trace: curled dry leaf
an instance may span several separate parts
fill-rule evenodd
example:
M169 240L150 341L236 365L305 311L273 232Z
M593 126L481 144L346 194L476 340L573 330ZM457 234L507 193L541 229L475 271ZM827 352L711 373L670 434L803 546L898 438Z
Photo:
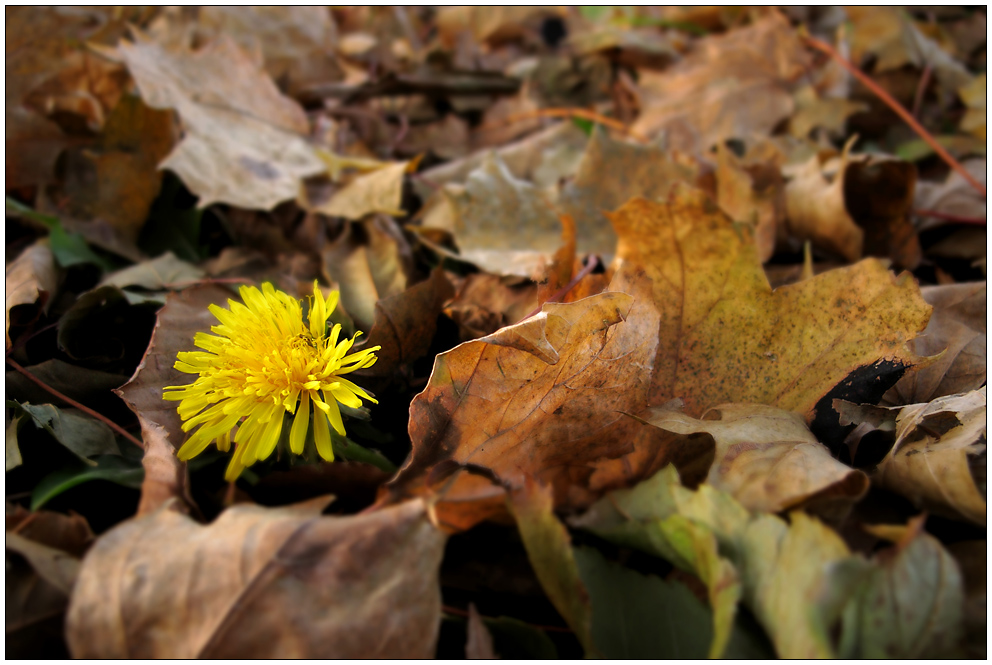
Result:
M410 431L414 452L389 487L394 497L423 492L442 492L444 500L438 507L439 518L452 528L464 528L502 509L503 486L518 487L530 478L552 487L556 505L580 505L590 501L586 485L596 459L619 456L638 446L664 457L663 451L679 437L651 431L623 414L645 408L656 345L657 316L647 296L648 287L643 277L618 274L611 291L570 304L545 304L540 314L439 355L428 386L411 404Z
M869 483L866 475L835 460L828 449L813 436L800 414L764 405L726 404L711 408L699 421L674 409L661 407L650 411L646 421L657 427L682 434L705 431L714 437L717 454L706 481L715 488L731 495L747 509L757 512L777 512L803 506L815 508L817 513L840 517L867 492Z
M972 473L972 464L979 463L983 465L987 447L986 390L984 386L977 391L938 398L930 403L906 406L899 411L896 421L896 442L873 475L873 481L904 496L920 508L953 518L963 518L983 526L987 523L985 489L979 489Z
M321 173L326 169L304 138L310 129L304 112L293 100L283 96L254 59L225 35L197 51L168 50L136 30L134 43L122 42L117 49L135 80L145 103L152 108L177 110L186 131L186 137L159 166L176 172L191 191L198 196L201 208L213 202L222 202L248 209L271 210L277 203L298 197L303 178Z
M643 72L639 79L642 113L631 130L645 136L654 136L665 130L671 146L699 154L723 139L748 137L753 133L770 134L777 124L792 114L795 106L789 89L792 82L801 76L810 59L794 30L782 15L775 13L747 27L699 40L691 53L680 62L662 72Z
M375 321L368 334L367 340L360 348L375 346L383 347L376 353L378 361L370 368L360 371L358 375L387 376L396 372L400 366L422 357L428 351L437 328L437 318L446 302L453 294L453 288L445 277L442 269L438 266L428 279L411 287L403 292L380 300L375 305Z
M11 349L12 341L9 335L11 322L10 317L11 309L19 305L33 304L41 299L43 308L47 303L49 296L53 294L56 286L56 270L53 255L46 241L39 241L24 250L16 259L6 266L5 273L5 337L6 349Z
M217 321L207 308L211 304L225 305L234 293L216 285L194 287L178 293L169 293L165 305L159 312L152 338L142 360L131 379L116 392L139 418L145 450L143 461L145 471L139 515L156 509L170 497L184 497L189 504L185 481L186 472L185 464L178 461L173 453L185 440L182 424L174 403L162 399L163 387L170 385L183 385L188 382L188 376L174 368L178 351L193 351L193 338L196 332L207 332Z
M224 511L214 523L205 526L165 507L152 514L123 523L100 538L86 557L70 604L66 632L72 654L79 658L250 658L273 657L324 658L432 658L440 623L438 571L446 538L427 521L423 502L413 501L368 514L346 517L320 517L326 499L278 509L239 505Z
M734 220L752 225L760 259L765 263L774 253L777 231L784 217L783 181L779 169L771 164L755 165L745 165L723 144L718 149L718 163L715 175L717 185L716 200L723 211Z
M922 297L935 308L924 333L910 343L915 353L922 356L939 356L930 366L910 370L885 396L884 401L889 405L897 406L927 402L939 397L976 390L986 383L987 371L987 341L986 318L987 287L985 281L941 286L928 286L921 289Z

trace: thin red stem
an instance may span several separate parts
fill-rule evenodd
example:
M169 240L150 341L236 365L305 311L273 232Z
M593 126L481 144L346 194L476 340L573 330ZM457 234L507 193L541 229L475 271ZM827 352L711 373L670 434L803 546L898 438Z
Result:
M806 34L804 38L807 44L816 49L825 53L834 59L877 96L908 124L951 168L959 173L968 183L986 198L986 188L952 156L901 104L869 77L828 44Z
M39 386L47 392L100 421L104 423L133 443L144 449L142 441L138 439L108 418L89 408L49 386L29 372L8 356L5 361L17 371Z

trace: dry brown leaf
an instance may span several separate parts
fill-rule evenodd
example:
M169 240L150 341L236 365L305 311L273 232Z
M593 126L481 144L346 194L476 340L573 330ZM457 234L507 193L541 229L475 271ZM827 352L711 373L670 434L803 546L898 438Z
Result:
M117 49L135 79L144 102L153 108L177 110L187 135L160 166L175 171L198 198L201 207L214 202L223 202L249 209L270 210L280 202L298 197L303 178L321 173L325 168L304 138L310 129L305 114L294 101L282 95L256 62L228 37L222 37L197 51L170 51L136 30L135 43L122 42Z
M139 413L138 417L141 428L141 435L144 451L142 462L144 473L141 490L141 496L136 515L142 516L153 512L172 499L183 498L188 506L194 505L188 489L188 476L186 465L176 457L174 444L169 441L167 432L163 427Z
M627 453L637 444L653 451L678 438L645 428L623 415L646 407L652 360L656 354L658 318L649 300L643 278L618 275L611 288L618 289L569 304L545 304L541 313L482 339L463 344L437 357L429 385L411 404L410 431L414 452L389 487L394 497L425 492L442 492L445 503L439 504L439 520L453 528L463 528L487 516L486 510L502 510L503 486L519 487L531 479L552 488L556 505L581 505L591 499L584 487L593 470L590 462Z
M786 226L789 235L801 240L810 240L816 245L841 256L851 263L863 257L864 232L851 217L844 205L844 178L847 171L848 156L846 148L836 173L831 181L824 176L824 166L816 154L794 171L785 188Z
M909 371L885 396L884 401L890 405L916 404L930 401L938 397L975 390L987 382L987 346L986 313L987 293L986 282L923 287L921 291L923 298L934 307L933 315L922 335L911 342L914 352L922 356L941 355L930 366Z
M470 174L464 187L449 185L443 190L447 199L452 220L449 224L464 257L490 273L530 276L546 257L551 255L559 245L560 227L551 193L513 176L497 154L491 153L482 166Z
M476 608L474 603L469 603L468 614L466 653L466 659L497 659L493 645L493 639Z
M764 405L724 404L709 409L699 421L671 408L659 407L650 411L646 421L657 427L682 434L705 432L713 436L716 444L716 455L707 480L710 485L731 495L746 508L755 512L777 512L800 507L813 508L817 513L840 517L867 492L869 483L866 475L835 460L828 449L813 436L800 414Z
M830 138L839 138L845 135L846 120L852 115L868 111L870 107L865 103L840 97L820 97L811 85L798 90L794 95L796 111L789 121L789 132L798 139L806 139L814 129L823 128Z
M440 592L437 575L446 538L427 522L423 502L413 501L361 516L321 517L326 499L279 509L235 505L208 526L200 525L166 507L150 515L127 521L100 538L86 558L70 603L66 633L72 655L78 658L262 658L432 658L440 622Z
M375 305L375 321L368 333L367 341L357 349L373 346L383 347L376 353L378 361L369 369L359 371L357 375L388 376L396 372L400 366L422 357L428 351L437 328L437 319L446 301L450 299L454 292L453 288L445 277L442 269L438 266L431 274L430 278L398 294L379 300Z
M967 109L965 114L960 123L960 129L973 135L983 141L986 140L987 115L986 74L982 73L974 78L966 85L960 88L958 92Z
M718 146L716 178L716 199L719 205L732 219L752 225L761 261L766 262L774 252L777 232L784 219L783 181L779 169L771 164L755 165L744 165L725 145Z
M445 309L445 313L459 326L461 340L465 341L486 336L505 326L515 324L538 308L538 286L531 280L509 276L504 277L487 273L475 273L467 276L456 285L457 293Z
M334 55L336 28L328 7L318 6L203 6L199 12L197 26L201 31L229 35L241 46L249 51L260 51L264 58L266 71L275 81L284 81L290 95L309 85L331 81L341 78L342 73Z
M698 416L711 406L732 401L765 404L800 413L809 421L826 417L831 408L818 409L819 402L836 391L876 392L908 367L923 360L905 347L924 327L932 310L921 297L911 274L896 277L872 259L772 291L762 270L749 229L728 219L702 192L678 186L665 204L635 199L610 216L619 237L617 265L643 268L653 280L653 299L662 317L651 404L658 405L678 396L684 399L688 415Z
M932 211L945 215L978 219L985 219L987 215L987 205L985 197L978 192L956 171L952 171L943 183L927 182L918 183L915 194L914 209ZM985 186L987 179L987 161L983 158L964 160L962 165L974 178ZM916 228L921 231L950 223L946 219L930 218L923 216ZM984 255L984 243L981 251Z
M602 129L596 129L590 138L573 179L561 189L560 208L575 219L577 234L577 248L580 253L588 252L611 258L615 247L616 237L605 213L614 210L633 197L641 196L651 199L664 198L674 182L696 183L700 169L694 160L678 152L654 145L644 146L612 139Z
M63 213L81 221L99 220L108 224L122 241L134 245L147 218L153 202L159 193L162 175L158 166L174 145L172 113L149 108L138 97L124 96L107 118L106 125L97 146L71 150L67 154L67 176L60 192L69 201Z
M405 291L413 266L411 250L401 230L391 218L384 216L378 216L359 222L346 222L339 237L325 246L321 252L323 266L328 277L339 285L342 305L362 330L367 330L373 325L376 304L380 299L397 295Z
M5 348L9 350L13 344L9 335L11 322L10 317L11 309L19 305L29 305L41 300L41 307L45 307L49 298L54 292L56 285L56 269L52 253L46 241L41 240L26 248L16 259L5 267Z
M896 420L896 443L873 475L873 481L908 498L920 508L957 519L963 518L983 526L987 520L985 494L977 486L971 470L973 458L986 455L986 390L984 386L978 390L963 394L941 397L929 403L911 405L901 408Z
M776 13L759 20L750 26L719 35L700 39L684 60L662 72L643 72L638 84L642 94L642 113L631 129L643 135L654 136L663 130L668 133L670 145L699 154L723 139L747 137L753 133L770 134L777 124L792 114L795 106L788 88L803 72L809 61L809 57L795 32L784 17Z
M401 208L404 177L411 167L412 162L397 162L358 176L332 195L329 201L315 208L316 211L331 216L337 216L352 220L359 220L370 214L379 213L401 217L406 214Z

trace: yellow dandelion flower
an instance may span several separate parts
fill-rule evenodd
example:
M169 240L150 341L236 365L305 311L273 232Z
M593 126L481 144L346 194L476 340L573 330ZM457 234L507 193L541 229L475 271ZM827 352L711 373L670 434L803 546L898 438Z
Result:
M362 406L362 399L377 403L372 395L342 375L374 365L378 346L349 353L358 335L339 341L340 323L327 330L327 320L337 304L339 295L335 290L325 300L315 280L307 327L303 320L301 302L265 282L260 289L243 285L240 290L244 304L229 299L229 310L212 304L209 309L222 324L210 328L215 335L200 332L193 339L200 351L180 352L174 368L199 377L190 385L165 387L164 399L180 402L177 409L186 432L199 426L177 453L178 458L185 461L201 453L213 441L220 451L229 451L232 430L238 426L234 436L235 450L224 477L229 481L235 480L245 468L270 456L283 434L284 413L294 414L288 440L291 452L302 455L311 423L316 450L324 460L334 460L329 425L343 437L345 430L338 403L355 408Z

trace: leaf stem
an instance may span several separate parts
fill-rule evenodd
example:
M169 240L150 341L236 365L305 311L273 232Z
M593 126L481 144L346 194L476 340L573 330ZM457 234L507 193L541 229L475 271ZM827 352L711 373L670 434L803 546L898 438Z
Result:
M47 392L109 426L112 429L144 450L144 446L141 440L138 439L105 416L87 407L49 386L22 367L15 361L9 357L6 357L6 362L23 375Z
M902 105L868 76L827 43L808 35L802 37L808 45L830 56L875 94L910 126L952 169L956 171L974 188L984 197L986 197L986 188L952 156Z

